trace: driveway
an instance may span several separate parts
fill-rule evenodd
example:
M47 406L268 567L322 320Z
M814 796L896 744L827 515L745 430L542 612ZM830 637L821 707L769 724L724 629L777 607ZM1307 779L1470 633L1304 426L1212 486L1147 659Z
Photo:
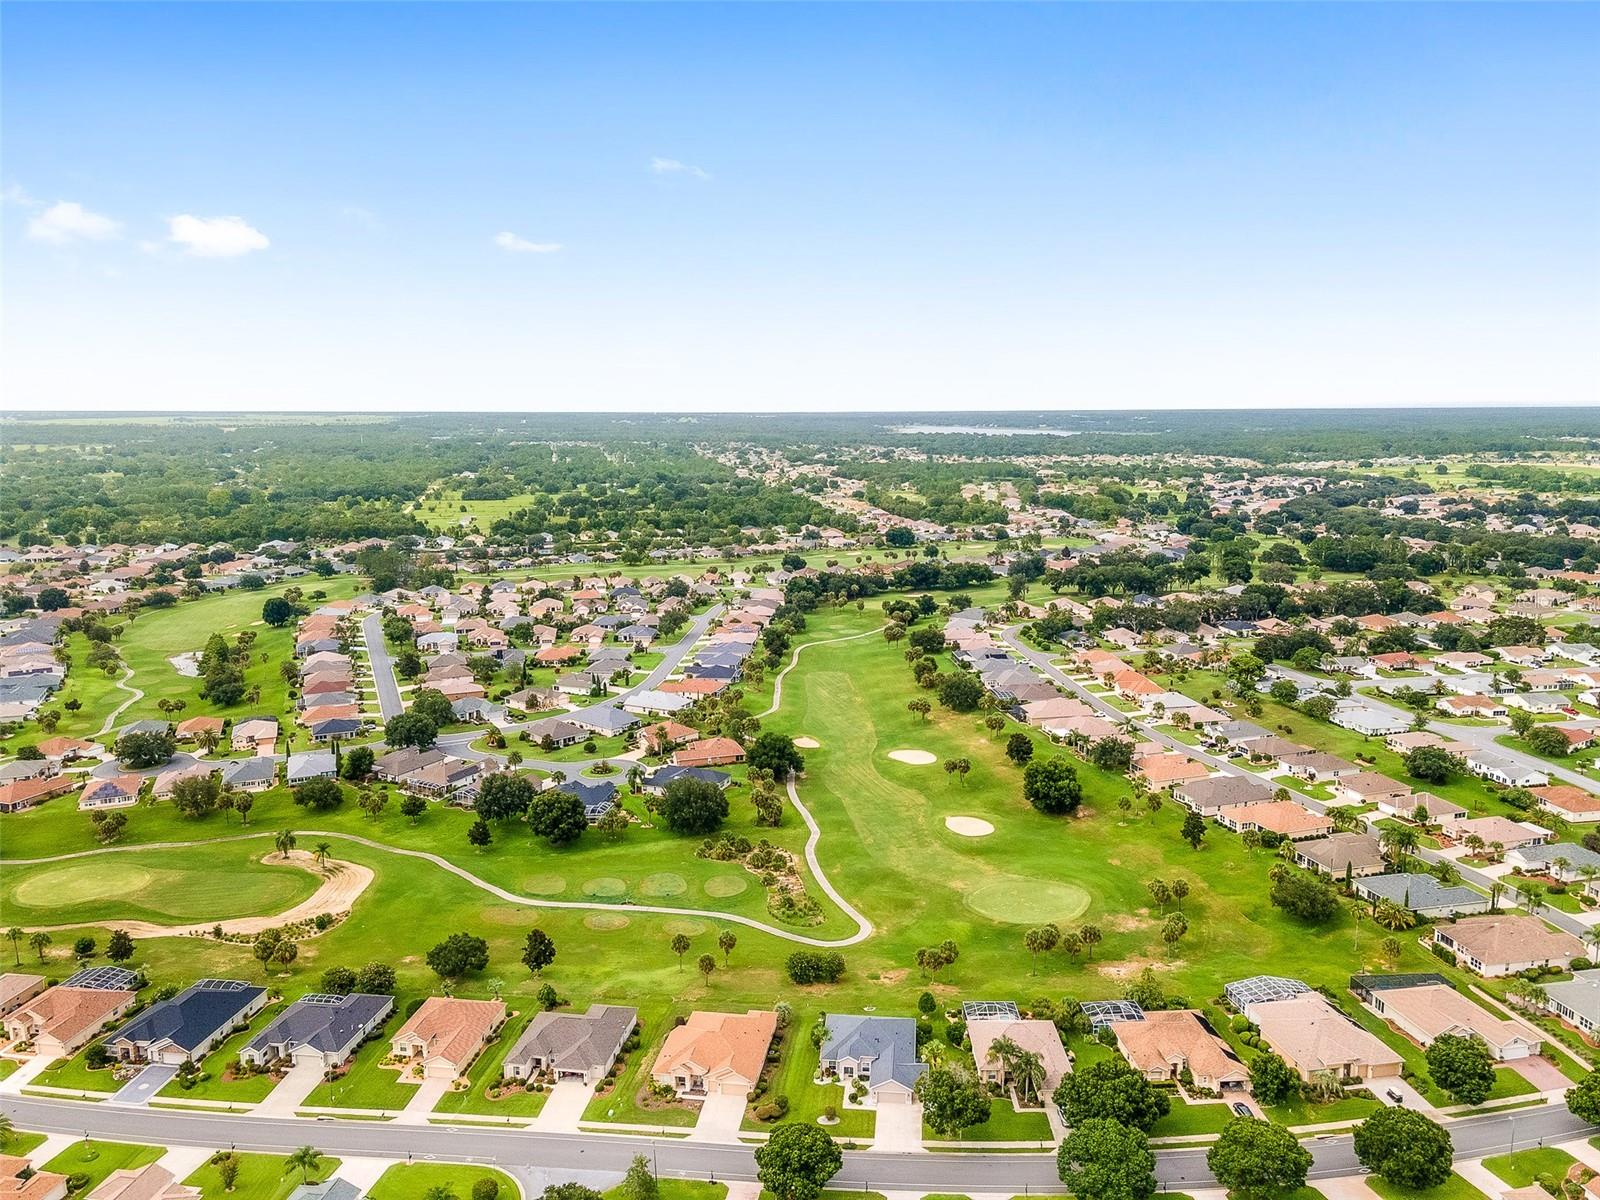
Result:
M741 1092L732 1095L722 1094L707 1096L689 1140L737 1143L739 1132L747 1102L747 1093Z
M1547 1092L1567 1089L1572 1084L1551 1061L1543 1057L1532 1057L1510 1061L1504 1064L1529 1081L1538 1091Z
M267 1097L252 1110L256 1115L271 1116L293 1116L309 1094L323 1079L325 1072L320 1062L312 1061L295 1064Z
M881 1153L912 1153L924 1151L922 1136L923 1110L920 1102L898 1103L881 1103L877 1108L872 1150Z
M417 1087L416 1093L408 1102L400 1114L393 1118L395 1123L408 1124L426 1124L429 1115L445 1093L450 1090L452 1080L432 1078L423 1080Z
M1393 1107L1405 1107L1432 1117L1437 1110L1408 1082L1398 1077L1385 1077L1372 1081L1371 1088L1372 1094L1380 1103ZM1397 1104L1387 1094L1391 1089L1402 1096L1402 1102Z
M575 1132L583 1112L594 1095L594 1085L570 1079L557 1082L552 1089L542 1109L533 1122L533 1129Z
M110 1103L137 1105L144 1105L169 1082L177 1075L176 1066L153 1064L147 1066L110 1097Z

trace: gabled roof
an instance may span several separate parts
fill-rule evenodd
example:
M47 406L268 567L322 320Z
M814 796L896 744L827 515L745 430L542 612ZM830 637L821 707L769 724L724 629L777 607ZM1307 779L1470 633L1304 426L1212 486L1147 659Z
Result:
M616 1049L637 1023L637 1009L593 1003L585 1014L541 1012L531 1022L506 1057L506 1064L530 1064L535 1057L545 1059L557 1070L590 1072L610 1068Z
M870 1064L867 1076L872 1089L893 1081L909 1089L928 1069L928 1065L916 1059L916 1026L912 1019L904 1017L884 1017L850 1014L828 1014L826 1021L827 1038L820 1050L821 1061L828 1062L843 1059L867 1060Z
M195 1050L217 1031L235 1020L252 1004L266 994L266 989L237 980L219 979L202 979L170 1000L158 1003L143 1012L116 1034L117 1040L153 1046L168 1043L187 1051Z
M309 994L296 1000L247 1043L245 1049L261 1054L267 1053L269 1047L283 1047L285 1055L302 1046L325 1052L345 1049L377 1017L393 1006L393 998L386 995L352 993L345 995Z

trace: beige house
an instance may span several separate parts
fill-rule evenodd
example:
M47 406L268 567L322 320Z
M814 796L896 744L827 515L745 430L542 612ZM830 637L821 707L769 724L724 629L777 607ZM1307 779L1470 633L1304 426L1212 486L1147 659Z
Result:
M1245 1015L1259 1026L1263 1039L1307 1082L1322 1073L1332 1073L1343 1079L1368 1080L1400 1076L1404 1059L1375 1036L1338 1011L1322 994L1312 991L1290 998L1249 1005Z
M1368 1003L1369 1008L1425 1048L1440 1035L1477 1036L1487 1044L1497 1060L1508 1061L1537 1056L1542 1046L1542 1038L1533 1028L1519 1021L1496 1017L1446 984L1431 983L1413 987L1372 991Z
M1177 1081L1187 1069L1196 1087L1217 1092L1248 1089L1249 1070L1205 1024L1195 1010L1164 1010L1145 1013L1143 1020L1114 1022L1110 1026L1123 1057L1150 1081Z
M4 1200L64 1200L68 1196L67 1177L57 1173L35 1170L27 1157L0 1153L0 1197Z
M33 1043L34 1053L51 1059L69 1057L95 1037L106 1025L124 1014L137 996L134 991L58 986L43 993L18 1007L5 1017L4 1024L7 1040Z
M7 1014L18 1006L42 992L48 983L44 977L28 973L8 972L0 975L0 1016Z
M140 1168L115 1171L88 1195L87 1200L197 1200L202 1194L200 1189L179 1183L173 1174L158 1164L154 1163Z
M421 1078L452 1079L462 1076L493 1033L505 1020L507 1012L504 1002L429 996L391 1039L391 1054L404 1063L400 1081L413 1081L417 1078L409 1068L421 1066Z
M999 1058L991 1054L991 1048L998 1041L1007 1038L1023 1050L1039 1055L1045 1072L1044 1084L1039 1088L1040 1095L1049 1095L1071 1069L1059 1031L1053 1022L1035 1019L984 1018L969 1022L967 1029L980 1080L1003 1088L1008 1086L1005 1069Z
M1510 914L1487 914L1463 919L1434 928L1433 943L1454 953L1459 964L1481 975L1492 977L1506 976L1529 968L1549 966L1568 967L1572 959L1584 955L1584 944L1572 934L1552 929L1536 917Z
M760 1075L778 1021L775 1012L750 1010L745 1015L697 1011L670 1032L653 1066L652 1076L658 1084L672 1088L680 1097L696 1099L711 1095L743 1094L753 1087Z

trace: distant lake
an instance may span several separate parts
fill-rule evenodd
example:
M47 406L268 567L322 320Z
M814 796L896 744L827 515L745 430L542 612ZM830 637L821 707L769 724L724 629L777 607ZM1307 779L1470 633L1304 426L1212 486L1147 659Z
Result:
M912 425L895 427L894 432L905 434L973 434L1003 436L1032 435L1043 435L1067 437L1080 435L1083 431L1042 427L1017 427L962 425Z

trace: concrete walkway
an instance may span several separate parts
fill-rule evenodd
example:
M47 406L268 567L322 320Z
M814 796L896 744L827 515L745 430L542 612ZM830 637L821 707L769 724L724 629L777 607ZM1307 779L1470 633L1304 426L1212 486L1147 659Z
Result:
M0 1082L0 1094L11 1093L18 1093L49 1066L52 1060L47 1055L34 1055L22 1061L22 1065L9 1076Z
M880 1104L877 1108L872 1150L877 1153L925 1153L922 1135L923 1109L920 1102Z
M1511 1189L1509 1185L1484 1166L1482 1160L1474 1159L1458 1161L1454 1164L1454 1171L1489 1197L1498 1197Z

